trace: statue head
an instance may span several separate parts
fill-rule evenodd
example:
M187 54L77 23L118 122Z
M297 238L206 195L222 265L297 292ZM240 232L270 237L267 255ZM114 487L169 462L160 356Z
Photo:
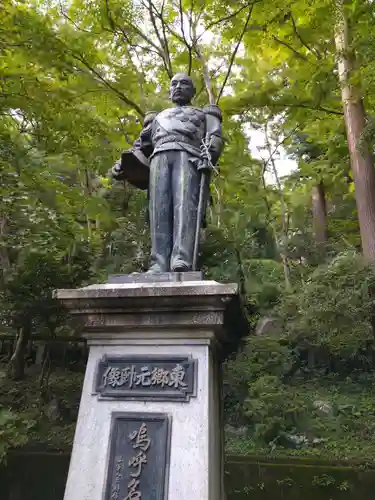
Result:
M188 105L191 101L195 94L195 87L191 77L184 73L177 73L172 79L170 85L170 98L175 104L180 105Z

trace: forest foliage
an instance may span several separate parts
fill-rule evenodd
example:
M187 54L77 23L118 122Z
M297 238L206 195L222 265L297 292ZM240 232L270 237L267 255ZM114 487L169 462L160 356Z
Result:
M217 101L223 112L226 147L212 186L212 201L202 239L201 264L207 277L241 283L252 332L242 351L225 365L226 425L236 429L230 445L234 451L285 450L354 456L357 443L373 433L372 414L374 351L375 182L373 160L375 125L375 20L372 2L363 0L247 0L223 2L215 0L79 0L25 1L4 0L0 12L0 313L3 334L18 335L10 359L3 359L3 393L18 379L19 390L30 382L25 365L26 348L33 335L75 335L77 331L51 297L52 289L74 287L104 280L108 274L146 269L149 243L146 219L146 194L125 183L112 184L108 172L121 153L137 138L145 112L167 106L169 80L176 71L188 71L197 86L196 104ZM41 407L18 406L8 399L0 412L0 433L10 434L9 446L23 443L27 421L39 422ZM53 398L58 389L45 390L49 377L43 372L37 398ZM295 161L295 170L285 173L280 168L283 155ZM239 427L246 427L246 446L241 448L235 437ZM259 319L272 318L273 328L259 333ZM254 135L263 140L255 155ZM51 363L44 363L43 370L54 372ZM371 455L367 445L360 453Z

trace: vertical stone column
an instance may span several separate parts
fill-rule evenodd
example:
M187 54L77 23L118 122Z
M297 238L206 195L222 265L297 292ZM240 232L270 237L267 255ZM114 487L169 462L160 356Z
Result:
M221 391L220 363L226 350L233 347L241 333L238 321L241 316L236 285L225 285L210 281L135 283L95 285L77 290L60 290L55 294L73 313L84 321L84 332L90 348L65 495L64 500L192 500L223 500L222 481L223 449L220 417ZM228 328L228 323L237 323L232 335Z

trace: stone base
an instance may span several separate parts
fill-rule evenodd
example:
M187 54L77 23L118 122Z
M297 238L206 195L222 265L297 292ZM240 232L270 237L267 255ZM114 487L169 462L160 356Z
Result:
M109 284L142 283L159 283L176 282L203 281L203 273L200 271L192 271L190 272L177 272L155 273L135 273L124 275L110 275L106 283Z
M236 285L224 285L211 281L170 281L164 282L129 282L95 285L76 290L60 290L55 294L69 309L71 313L85 322L84 333L90 349L64 500L192 500L223 500L223 447L221 417L221 374L220 362L226 349L247 332L237 328L241 315ZM228 328L231 322L235 327L235 336Z
M148 460L147 466L149 470L158 468L158 461L166 457L165 486L163 498L152 495L152 488L157 485L147 485L146 465L140 479L141 499L152 500L190 500L195 497L204 500L219 500L221 496L221 461L218 388L216 384L215 365L211 357L209 342L202 338L189 345L142 345L142 338L136 344L102 346L91 346L85 379L68 478L64 500L111 500L113 469L109 465L111 450L111 432L114 415L124 413L133 414L139 418L139 425L154 414L167 416L170 423L170 450L165 445L159 449L159 460ZM164 401L144 401L101 398L94 390L98 363L104 355L127 356L149 356L151 352L155 356L190 356L197 362L196 385L196 395L190 398L188 402ZM127 462L120 493L125 493L119 500L125 500L131 470ZM158 437L149 431L149 437L154 440Z

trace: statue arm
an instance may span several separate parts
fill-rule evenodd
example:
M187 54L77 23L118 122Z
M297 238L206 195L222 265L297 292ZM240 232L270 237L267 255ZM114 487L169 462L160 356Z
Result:
M217 105L209 105L203 108L206 118L206 143L208 146L208 150L211 156L211 160L214 165L216 164L222 152L224 143L222 136L222 115L220 109Z
M146 116L144 121L143 128L140 135L140 139L136 142L138 147L147 158L152 154L153 150L152 136L153 126L154 120L156 116L156 112L149 112Z
M151 155L153 150L152 141L152 125L154 116L148 116L152 114L148 114L145 118L142 131L139 138L135 140L131 148L127 150L122 154L120 159L114 164L111 170L111 176L114 180L121 181L127 178L125 171L130 157L125 155L128 153L139 151L147 158Z

